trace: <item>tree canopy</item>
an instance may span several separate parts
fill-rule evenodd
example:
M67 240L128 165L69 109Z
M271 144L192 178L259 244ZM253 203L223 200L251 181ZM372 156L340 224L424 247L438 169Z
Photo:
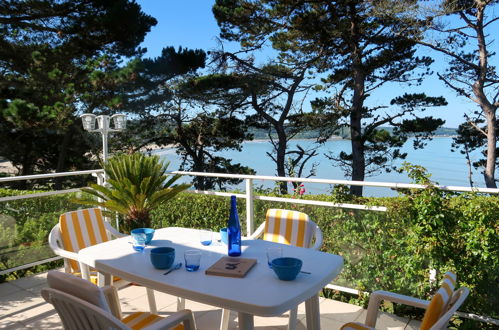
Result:
M439 78L447 87L461 97L467 98L477 105L478 109L473 109L465 115L465 121L458 129L459 136L454 141L454 146L469 157L469 151L480 149L484 158L473 163L474 167L482 171L486 186L490 188L497 188L497 180L495 176L499 154L497 143L499 128L499 123L497 117L497 110L499 106L499 78L495 64L496 54L490 50L490 44L494 42L492 32L497 30L499 18L494 13L498 8L499 1L495 0L480 1L476 0L446 0L441 2L436 6L429 7L424 13L426 17L426 29L431 32L426 37L416 40L419 44L444 55L448 60L448 64L443 71L437 73Z
M109 112L116 111L120 104L119 97L112 92L116 85L131 78L131 66L118 67L122 57L139 55L143 52L138 46L143 40L145 35L156 22L154 18L142 12L139 5L132 1L67 0L57 1L34 0L29 2L18 0L8 0L0 2L0 100L1 134L9 139L0 146L0 155L10 160L21 169L21 174L29 174L36 170L39 163L45 160L41 150L56 148L59 159L53 169L60 171L68 167L67 159L83 155L87 150L68 147L76 144L72 132L79 131L74 127L76 113L98 111ZM48 133L53 137L49 140L45 139Z
M415 55L415 41L399 37L399 30L403 25L393 16L395 10L406 10L397 6L395 2L389 2L394 7L386 6L385 2L371 2L351 0L331 1L239 0L217 0L213 10L221 29L221 37L231 41L238 41L243 50L257 49L268 44L278 52L277 61L288 63L308 63L313 65L306 71L311 77L322 78L321 90L329 95L315 100L313 107L318 115L316 124L322 127L327 139L341 124L349 127L353 153L341 153L330 158L343 165L353 180L364 181L368 165L389 169L391 159L405 157L397 149L407 139L402 135L410 129L418 129L423 138L444 122L430 117L420 117L419 113L427 107L445 105L445 99L423 95L406 95L394 98L391 105L374 105L366 101L372 93L388 83L420 83L429 70L432 60L427 56L419 57ZM420 34L419 23L413 20L405 29L405 34L416 36ZM378 128L386 123L398 127L397 136L390 136L385 132L379 132ZM362 186L352 186L351 191L356 194L362 194ZM417 122L425 121L426 125L422 125Z

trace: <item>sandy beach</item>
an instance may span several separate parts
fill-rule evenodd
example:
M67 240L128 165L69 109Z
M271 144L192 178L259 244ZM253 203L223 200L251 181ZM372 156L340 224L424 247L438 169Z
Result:
M0 160L0 173L12 174L16 175L18 171L17 170L12 164L10 161Z

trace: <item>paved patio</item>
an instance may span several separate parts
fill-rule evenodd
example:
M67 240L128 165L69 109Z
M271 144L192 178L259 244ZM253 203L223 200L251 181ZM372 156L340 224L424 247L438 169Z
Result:
M63 329L60 320L52 306L44 301L40 294L41 289L46 287L46 273L0 284L0 328L5 329ZM328 299L320 298L321 318L321 328L329 330L339 329L342 324L351 321L364 321L366 311L360 307ZM219 329L221 309L187 300L186 307L194 311L198 329L203 330ZM147 310L147 300L145 288L137 286L129 286L119 291L123 313L141 310ZM419 329L420 321L409 320L385 313L380 314L377 324L378 329ZM287 315L277 317L255 317L255 329L286 329L287 321ZM176 310L176 298L167 294L156 292L156 297L159 313L165 316ZM298 312L298 329L306 329L304 305L300 305ZM237 328L237 313L232 313L229 328L233 329Z

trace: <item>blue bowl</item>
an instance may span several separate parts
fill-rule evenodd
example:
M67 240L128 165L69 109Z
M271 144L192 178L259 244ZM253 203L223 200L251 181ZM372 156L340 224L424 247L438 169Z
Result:
M170 247L159 247L151 249L150 254L150 258L151 262L156 269L166 269L171 267L175 259L175 249Z
M227 228L222 228L221 230L220 228L220 233L221 241L226 244L228 244Z
M289 257L283 257L277 258L272 260L272 269L276 274L279 279L285 281L290 281L294 280L300 271L302 266L302 262L300 259Z
M131 230L131 232L132 237L135 234L144 234L146 235L146 239L145 244L150 244L151 241L154 235L155 230L151 228L138 228Z

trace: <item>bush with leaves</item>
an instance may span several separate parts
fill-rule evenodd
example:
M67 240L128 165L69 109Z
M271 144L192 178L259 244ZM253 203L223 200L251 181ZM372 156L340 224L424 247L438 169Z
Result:
M116 212L124 216L124 221L121 230L127 232L135 228L146 227L151 227L151 210L173 199L178 193L189 188L189 184L174 185L181 175L166 175L169 163L163 163L158 155L148 156L141 153L115 155L103 165L107 179L107 185L90 184L90 188L85 188L81 190L92 196L75 199L74 201L83 205L96 206L101 206L109 211Z

